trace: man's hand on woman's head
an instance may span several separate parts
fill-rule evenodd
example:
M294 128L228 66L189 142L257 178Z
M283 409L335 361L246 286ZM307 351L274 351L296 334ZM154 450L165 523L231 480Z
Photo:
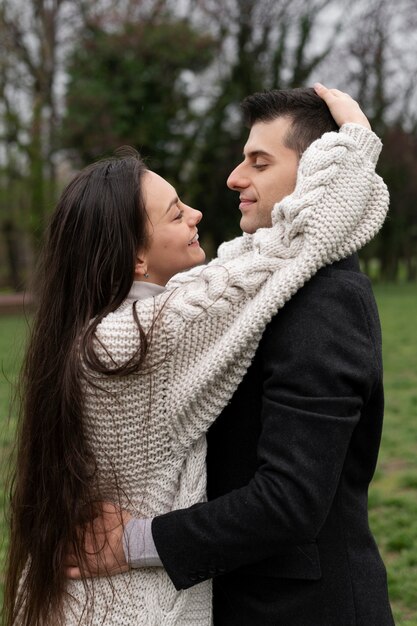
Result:
M334 119L339 126L341 126L346 123L354 123L359 124L371 130L370 122L360 108L358 103L347 94L337 89L330 89L319 83L314 83L314 89L319 96L325 101Z
M78 531L81 543L82 558L78 559L72 548L69 549L65 559L65 573L68 578L75 579L112 575L128 571L130 567L126 561L123 546L123 534L124 528L132 516L114 505L106 502L101 505L101 514Z

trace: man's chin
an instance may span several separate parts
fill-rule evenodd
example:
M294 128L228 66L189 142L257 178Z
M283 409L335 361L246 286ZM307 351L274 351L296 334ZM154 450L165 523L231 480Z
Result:
M252 220L248 219L248 217L244 215L243 215L240 221L240 227L243 232L249 234L253 234L257 231L258 226L254 224Z
M270 219L265 223L254 222L254 221L247 218L247 216L242 216L240 223L240 227L243 232L249 234L254 234L258 229L263 228L272 228L272 223Z

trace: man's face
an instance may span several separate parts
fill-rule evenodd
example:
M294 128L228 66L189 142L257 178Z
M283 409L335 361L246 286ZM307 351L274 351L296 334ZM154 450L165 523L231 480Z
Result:
M249 233L254 233L259 227L271 227L271 212L273 205L291 193L295 187L297 172L299 161L298 154L284 145L284 139L291 126L291 120L286 117L281 117L272 121L255 123L251 129L247 142L244 147L244 160L232 172L228 178L227 183L229 188L240 193L240 209L242 214L240 226L243 231Z

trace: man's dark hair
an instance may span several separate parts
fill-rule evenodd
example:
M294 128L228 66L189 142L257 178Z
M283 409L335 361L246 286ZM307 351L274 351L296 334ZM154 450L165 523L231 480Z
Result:
M297 88L284 90L273 90L255 93L245 98L241 104L245 123L250 129L256 122L269 122L281 117L288 117L292 122L291 127L285 138L285 145L301 155L313 141L321 137L323 133L330 131L337 131L338 127L325 103L315 92L313 88Z

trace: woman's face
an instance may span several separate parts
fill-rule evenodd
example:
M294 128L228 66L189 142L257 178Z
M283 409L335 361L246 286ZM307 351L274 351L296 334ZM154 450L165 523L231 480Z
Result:
M136 267L135 278L140 280L144 278L144 273L150 274L147 281L161 285L165 285L172 276L179 272L191 268L205 261L205 254L198 242L198 232L197 225L202 217L201 212L191 208L180 201L174 188L164 179L152 171L146 171L143 176L143 195L146 209L150 222L150 244L147 250L139 254L141 264Z

